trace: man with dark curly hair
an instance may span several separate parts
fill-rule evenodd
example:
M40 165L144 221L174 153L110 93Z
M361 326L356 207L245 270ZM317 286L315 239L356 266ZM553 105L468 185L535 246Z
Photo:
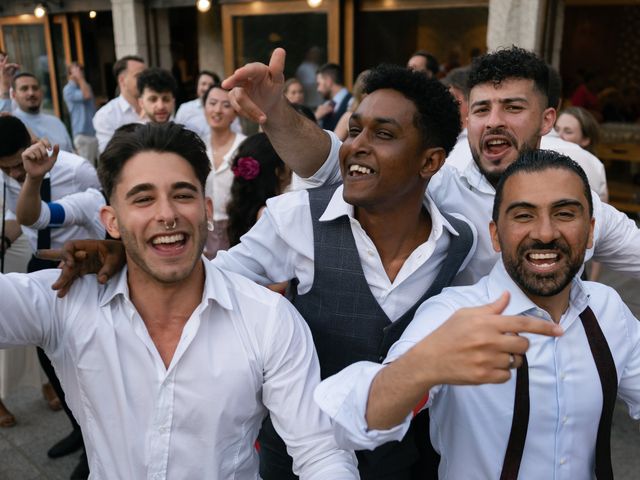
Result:
M175 79L169 71L158 68L149 68L140 73L137 79L137 87L140 94L138 102L143 114L144 119L154 123L166 123L171 119L174 113L175 105L175 98L177 90L177 85Z
M488 231L495 194L495 186L502 173L525 150L539 148L541 136L549 132L556 118L556 110L548 104L549 70L547 64L533 53L515 46L477 57L471 67L468 89L469 111L467 125L469 145L474 159L462 173L446 164L430 181L427 192L442 212L462 214L474 224L479 233L476 253L459 279L466 283L474 283L489 272L499 258L492 247ZM260 122L283 161L312 187L340 181L338 153L339 141L331 132L321 131L317 126L291 115L274 100L265 97L265 93L279 83L279 65L273 61L270 65L252 64L239 70L223 84L228 87L237 87L230 94L236 106L243 114ZM640 277L640 229L624 214L595 198L594 203L595 229L593 247L587 250L585 260L597 260L616 270Z

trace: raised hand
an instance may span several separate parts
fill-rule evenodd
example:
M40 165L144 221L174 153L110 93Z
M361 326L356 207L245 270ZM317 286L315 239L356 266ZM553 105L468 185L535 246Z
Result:
M263 124L267 121L268 113L280 102L286 102L283 96L284 78L285 50L277 47L272 54L268 65L257 62L248 64L238 69L229 77L223 81L222 86L230 90L230 99L233 106L238 113L251 120Z
M57 159L59 151L59 145L56 144L52 147L50 143L46 138L42 138L25 150L22 154L22 159L24 168L28 175L33 179L40 179L46 175L53 167Z
M8 95L15 74L20 67L20 65L16 63L9 62L8 56L0 56L0 94Z
M509 316L501 315L509 302L509 295L507 291L495 302L482 306L457 310L448 320L395 361L381 370L374 379L370 390L366 416L370 429L387 429L399 424L420 402L433 386L444 384L470 385L505 382L510 378L512 369L522 365L522 355L527 351L529 344L527 339L518 335L524 332L549 336L560 336L563 330L553 322L524 316Z
M509 292L504 292L495 302L477 307L460 309L455 313L442 325L414 347L415 353L428 356L435 378L428 383L435 384L470 384L501 383L507 381L511 375L511 369L519 367L522 363L522 357L527 351L529 344L527 339L518 335L520 333L530 333L551 336L558 336L562 334L562 328L550 321L524 316L513 316L501 315L509 302Z

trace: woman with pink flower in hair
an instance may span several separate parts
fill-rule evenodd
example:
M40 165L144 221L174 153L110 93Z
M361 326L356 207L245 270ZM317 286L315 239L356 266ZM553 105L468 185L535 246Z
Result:
M212 85L203 96L204 113L210 128L210 133L205 142L212 169L206 183L205 194L213 199L213 218L214 230L209 232L205 249L205 255L210 258L214 258L219 250L227 249L229 245L227 234L228 217L226 211L230 196L230 191L234 176L231 170L231 161L235 152L246 136L232 131L231 126L237 115L230 104L228 91L223 89L218 85Z
M231 168L234 178L232 183L230 200L227 207L228 221L227 229L230 247L240 242L240 237L254 225L262 213L267 200L288 190L291 180L291 171L278 156L264 133L258 133L247 138L239 147L233 159Z

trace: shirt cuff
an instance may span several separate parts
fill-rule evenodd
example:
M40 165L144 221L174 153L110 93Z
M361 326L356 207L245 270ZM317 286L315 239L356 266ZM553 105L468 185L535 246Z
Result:
M356 450L373 449L384 443L401 440L407 432L413 415L409 413L402 423L389 430L375 430L369 429L365 417L370 387L376 375L385 366L372 362L358 362L347 367L337 374L324 380L316 389L314 393L314 399L319 406L331 419L334 429L334 435L339 446L343 448Z
M329 154L322 166L311 176L307 178L303 178L295 176L292 182L292 189L296 190L312 188L337 183L341 181L339 165L339 151L342 143L333 131L325 130L331 141L331 146Z

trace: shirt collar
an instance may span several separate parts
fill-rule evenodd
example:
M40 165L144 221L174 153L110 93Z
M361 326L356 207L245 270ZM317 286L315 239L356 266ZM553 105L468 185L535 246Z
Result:
M493 297L500 294L506 290L510 292L510 301L503 313L505 315L519 315L527 313L533 314L534 316L541 317L542 315L538 313L542 311L532 300L528 298L506 271L503 261L500 259L495 265L488 276L487 286L488 296L494 300ZM572 279L571 285L569 306L568 310L574 308L579 315L588 305L589 296L587 293L581 280L577 276ZM545 311L544 315L548 317L548 315Z
M202 303L206 303L213 301L217 302L220 306L228 310L233 310L231 298L223 273L211 262L206 257L202 256L201 260L204 264L205 278L205 282L202 299ZM127 267L125 266L122 270L107 283L100 298L99 303L101 308L112 302L116 297L120 296L126 299L130 299L127 278Z
M123 113L127 113L129 111L135 111L129 102L121 95L119 95L116 99L118 105L120 109Z
M332 100L335 104L337 108L340 104L347 95L348 93L347 89L344 86L342 89L338 91L334 97L333 96Z
M346 216L351 219L355 219L354 215L355 211L354 206L344 201L343 194L343 185L340 185L335 191L330 200L325 210L319 220L327 222L334 220L342 216ZM428 194L425 194L423 204L429 213L431 218L432 224L431 235L437 240L442 234L444 228L452 234L458 236L458 233L449 222L441 213Z
M472 158L468 165L460 175L465 178L467 182L470 186L483 193L495 195L495 189L489 182L486 178L480 171L475 161Z

